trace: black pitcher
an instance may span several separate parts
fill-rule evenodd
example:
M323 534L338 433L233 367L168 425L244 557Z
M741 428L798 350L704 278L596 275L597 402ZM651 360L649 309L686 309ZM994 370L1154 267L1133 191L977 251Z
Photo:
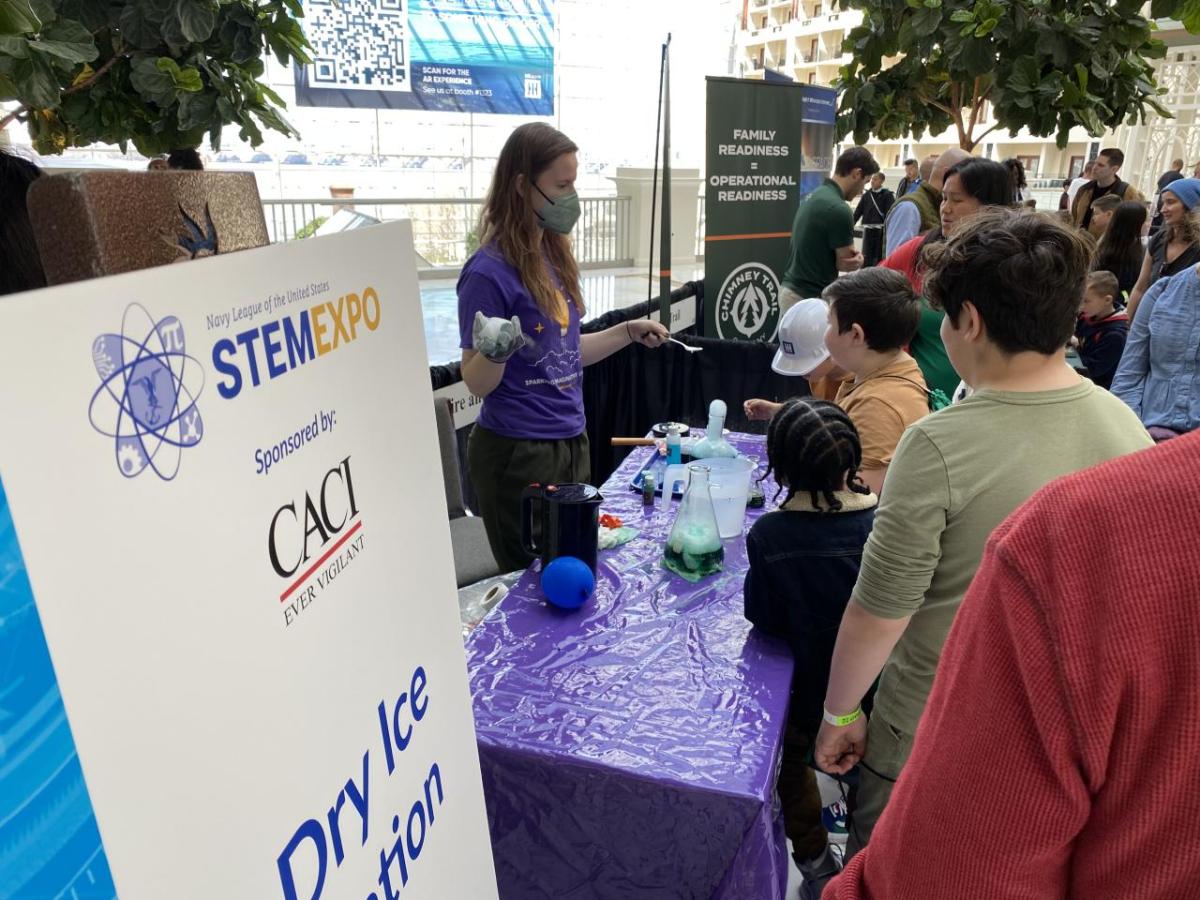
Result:
M558 557L567 556L581 559L594 573L597 562L599 521L599 511L603 498L595 487L585 484L572 483L557 485L531 485L523 491L521 517L522 543L526 552L540 557L544 566ZM535 540L534 516L540 525L540 532Z

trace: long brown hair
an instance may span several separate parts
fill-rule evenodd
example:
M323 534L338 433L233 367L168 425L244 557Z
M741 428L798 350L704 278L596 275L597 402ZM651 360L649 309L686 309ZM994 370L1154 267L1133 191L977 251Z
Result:
M1148 214L1144 204L1136 201L1122 201L1116 208L1108 225L1099 241L1092 268L1096 271L1108 271L1120 276L1126 273L1140 271L1146 251L1141 241L1141 232Z
M1189 244L1200 244L1200 206L1196 209L1186 209L1179 223L1169 228L1165 243L1178 242Z
M540 205L534 183L561 155L578 152L577 146L561 132L544 123L529 123L516 128L506 142L499 156L490 188L481 212L479 230L481 245L493 243L518 272L543 313L554 319L558 310L556 287L547 263L553 267L565 292L581 315L584 310L578 265L573 255L569 237L541 228L535 212ZM524 192L517 190L517 176L524 176Z

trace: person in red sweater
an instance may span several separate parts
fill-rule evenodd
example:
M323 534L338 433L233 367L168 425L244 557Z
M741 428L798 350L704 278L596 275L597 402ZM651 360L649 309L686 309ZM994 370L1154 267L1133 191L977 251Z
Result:
M1200 740L1200 531L1200 490L1181 484L1178 473L1200 469L1200 433L1050 483L993 531L984 559L951 629L911 756L869 844L825 890L823 900L958 900L962 898L1193 900L1200 895L1200 780L1194 775ZM1129 530L1130 514L1138 516L1138 528Z

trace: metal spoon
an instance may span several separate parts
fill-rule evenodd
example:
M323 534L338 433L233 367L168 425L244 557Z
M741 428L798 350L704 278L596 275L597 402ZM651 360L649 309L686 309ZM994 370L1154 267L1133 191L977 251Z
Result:
M670 336L667 340L682 347L690 353L701 352L704 348L689 345Z

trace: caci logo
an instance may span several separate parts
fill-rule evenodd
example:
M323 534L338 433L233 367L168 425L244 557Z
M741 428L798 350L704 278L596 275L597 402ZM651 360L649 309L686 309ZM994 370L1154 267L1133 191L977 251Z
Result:
M268 530L268 553L273 572L289 583L278 599L284 606L285 625L290 627L309 607L358 556L363 548L362 521L355 494L351 468L351 457L347 457L336 466L325 472L315 490L306 491L301 500L290 500L273 511Z

